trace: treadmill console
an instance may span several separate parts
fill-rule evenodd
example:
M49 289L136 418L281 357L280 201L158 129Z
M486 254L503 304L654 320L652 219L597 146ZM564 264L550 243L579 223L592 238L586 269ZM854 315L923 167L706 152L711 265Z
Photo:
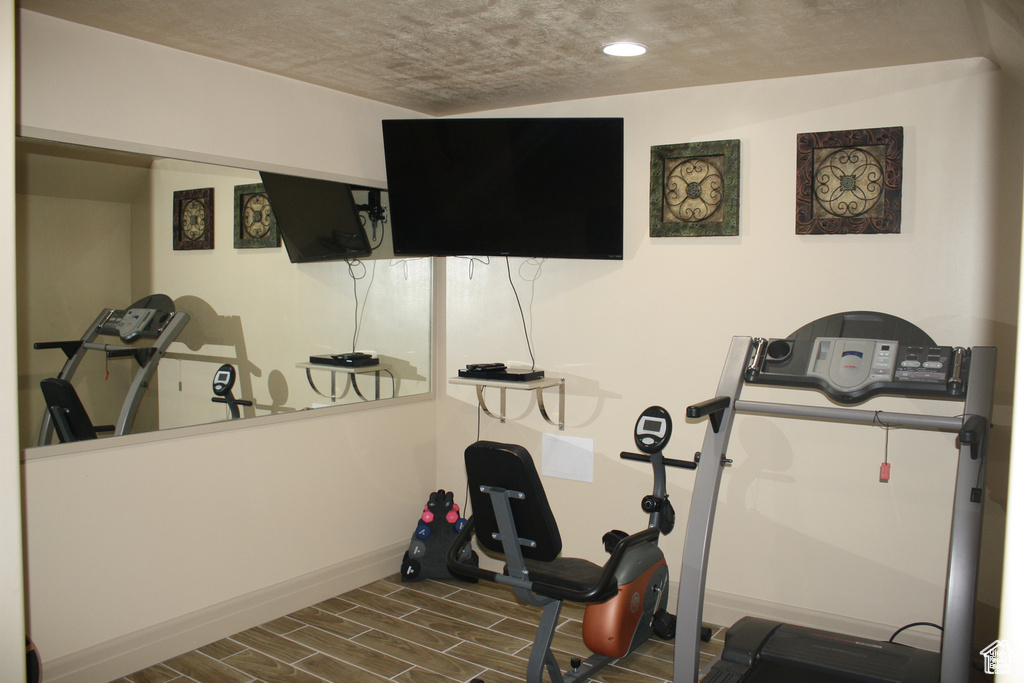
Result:
M917 327L897 317L871 312L838 313L812 322L784 339L755 339L744 377L747 383L813 388L823 392L839 404L857 404L877 395L913 396L958 398L964 395L969 367L969 351L958 347L940 346Z
M153 309L131 308L126 310L113 310L100 328L100 333L112 336L116 335L124 342L129 343L141 337L158 337L163 325L171 317Z
M158 338L166 325L174 316L175 309L172 301L164 295L156 294L141 299L125 310L112 310L99 325L99 334L118 336L124 343L130 343L141 337Z

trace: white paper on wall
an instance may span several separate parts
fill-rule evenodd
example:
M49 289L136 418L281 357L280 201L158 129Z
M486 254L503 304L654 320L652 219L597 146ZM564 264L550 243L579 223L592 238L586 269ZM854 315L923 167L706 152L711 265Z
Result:
M551 476L592 483L593 479L594 448L592 439L565 436L550 434L542 434L542 462L541 473L546 476Z

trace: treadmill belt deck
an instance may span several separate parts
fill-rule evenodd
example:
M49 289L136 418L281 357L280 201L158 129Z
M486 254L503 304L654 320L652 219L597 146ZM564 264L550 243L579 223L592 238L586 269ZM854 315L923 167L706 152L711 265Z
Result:
M779 683L849 683L863 679L850 677L831 672L824 672L820 670L811 669L784 662L778 662L765 660L755 667L742 679L742 683L766 683L770 682Z
M713 666L704 679L705 683L761 683L769 681L788 683L933 683L939 680L939 657L937 653L899 644L821 630L752 617L743 617L729 629L720 661Z

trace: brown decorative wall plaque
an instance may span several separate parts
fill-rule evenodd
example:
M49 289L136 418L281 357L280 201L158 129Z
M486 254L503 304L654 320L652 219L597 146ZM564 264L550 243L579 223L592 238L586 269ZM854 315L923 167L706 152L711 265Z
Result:
M901 222L901 194L903 171L903 127L800 134L797 138L797 195L796 234L862 234L899 233Z
M177 191L173 192L173 250L199 250L214 249L214 219L213 188Z

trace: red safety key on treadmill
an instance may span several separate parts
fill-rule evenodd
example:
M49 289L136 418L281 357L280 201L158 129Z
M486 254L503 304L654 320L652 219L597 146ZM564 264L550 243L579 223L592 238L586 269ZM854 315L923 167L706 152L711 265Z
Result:
M879 481L883 483L888 483L890 476L890 465L887 461L881 464L880 470Z

